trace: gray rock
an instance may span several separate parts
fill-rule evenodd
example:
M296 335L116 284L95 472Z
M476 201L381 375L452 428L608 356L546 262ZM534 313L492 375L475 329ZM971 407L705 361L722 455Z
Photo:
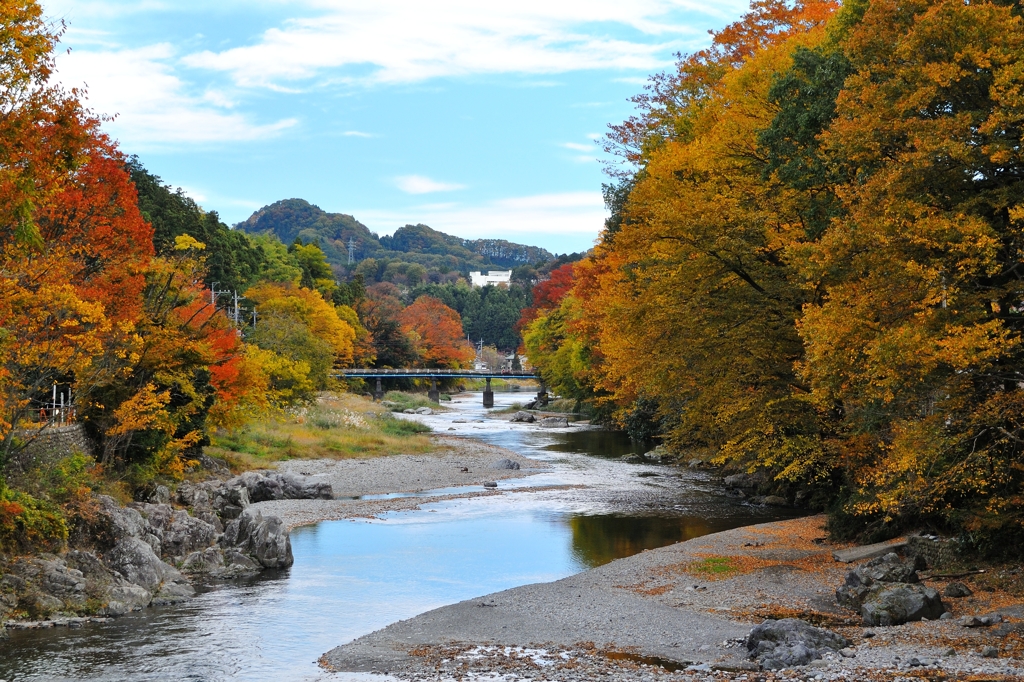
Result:
M991 645L982 647L980 653L982 657L989 658L998 658L999 649Z
M234 547L249 555L262 566L268 568L284 568L292 565L294 561L288 532L280 518L275 516L264 517L260 512L247 511L229 524L222 538L225 548Z
M826 653L835 653L848 647L851 643L840 635L825 629L815 627L804 621L797 619L783 619L781 620L768 620L752 629L746 640L746 646L751 658L756 659L764 669L780 669L809 664L810 662L821 658Z
M760 477L746 473L739 473L724 477L724 483L727 488L732 488L753 489L757 487L761 481Z
M763 504L769 506L788 506L788 501L784 498L780 496L770 495L763 498Z
M119 573L129 582L151 591L157 591L164 582L171 582L183 580L179 572L160 559L149 544L135 537L127 537L118 542L105 556L106 562L111 569Z
M532 423L536 421L536 417L532 414L528 412L524 411L518 411L511 417L510 422L525 423Z
M159 504L166 504L170 502L170 491L166 486L160 485L156 489L150 499L151 502Z
M107 594L109 600L108 605L115 603L120 605L113 610L124 609L123 613L111 614L106 615L122 615L129 611L138 610L149 605L152 598L151 592L139 586L130 584L123 584L111 588Z
M962 598L971 596L973 593L968 586L961 582L950 582L943 591L943 596L953 598Z
M247 488L243 485L226 485L216 490L211 506L222 519L236 519L250 503L249 493Z
M138 510L130 508L123 508L114 500L108 496L99 496L100 512L104 520L109 534L115 542L131 537L145 540L152 546L154 542L159 543L159 539L154 534L151 526Z
M568 427L568 420L564 417L548 417L540 420L538 424L542 427L551 428L559 428Z
M688 468L692 469L701 468L704 464L703 460L698 458L694 458L688 461Z
M883 556L875 558L860 566L847 574L844 584L836 592L836 597L839 604L854 611L859 611L873 586L879 583L918 583L918 578L913 561L903 561L894 553L889 553Z
M408 408L410 409L406 409L402 410L402 413L407 414L414 414L416 413L414 409Z
M1003 619L1001 615L997 614L982 616L964 616L956 620L958 626L970 628L987 627L1001 623Z
M486 488L497 488L498 485L497 482L491 481L487 482L484 482L483 485Z
M872 587L865 596L860 610L864 623L871 626L887 626L925 619L931 620L939 618L946 609L936 589L916 584L902 584L880 583Z
M521 468L519 463L509 459L505 458L499 460L492 464L490 468L504 470L520 470Z
M433 410L428 407L420 407L415 410L414 413L420 415L433 415Z
M283 472L252 472L245 473L226 482L224 486L230 489L243 488L247 491L247 500L251 503L274 500L297 499L332 499L333 491L329 483L309 477Z
M161 542L161 554L165 556L182 556L198 549L209 547L215 540L218 532L214 525L191 515L183 510L176 510L165 504L148 504L135 506L147 520Z

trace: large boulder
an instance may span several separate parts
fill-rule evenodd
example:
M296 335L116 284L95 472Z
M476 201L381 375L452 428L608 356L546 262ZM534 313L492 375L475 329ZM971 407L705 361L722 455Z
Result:
M121 507L114 499L108 496L98 496L100 510L101 526L108 542L112 545L126 538L135 538L143 540L152 547L156 552L160 552L160 539L149 522L137 509Z
M855 611L860 611L862 604L874 585L881 583L917 583L919 579L914 561L902 560L894 553L888 553L852 570L847 574L844 584L837 589L836 597L839 604Z
M248 501L254 503L263 501L293 499L332 499L333 491L329 483L312 478L284 472L251 472L245 473L226 482L225 487L232 489L246 488L248 496Z
M229 524L220 540L225 548L235 548L247 554L265 568L285 568L294 564L289 534L281 519L276 516L263 516L259 511L253 512L247 510L237 519Z
M536 417L532 413L524 411L518 411L510 417L510 422L523 423L532 423L536 421Z
M254 575L260 572L263 567L234 548L224 549L220 547L211 547L201 551L194 552L184 559L181 566L182 570L187 573L212 578L228 579Z
M920 584L898 583L879 583L872 587L864 598L860 609L865 626L891 626L924 619L934 620L940 618L946 609L937 590Z
M162 561L149 544L135 537L126 537L117 543L104 557L107 565L129 582L153 592L159 589L164 582L172 582L183 581L181 574L175 569Z
M520 470L521 468L519 463L507 458L504 458L497 461L491 465L491 469L512 470Z
M243 484L233 484L228 483L214 491L212 507L220 518L229 520L238 518L244 510L251 503L248 488Z
M564 417L548 417L540 420L539 424L541 427L554 428L559 428L568 427L568 420Z
M724 483L727 488L755 489L764 481L764 477L760 472L756 474L740 473L729 475L724 478Z
M797 619L783 619L781 620L769 620L753 628L747 638L746 645L751 658L756 659L763 669L784 669L807 664L814 660L822 658L825 653L834 653L848 646L850 642L840 635L825 629L815 627L804 621Z

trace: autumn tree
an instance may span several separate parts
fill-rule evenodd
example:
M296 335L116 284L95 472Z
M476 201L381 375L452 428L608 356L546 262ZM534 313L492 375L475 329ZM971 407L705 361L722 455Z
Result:
M475 356L472 344L464 338L461 321L457 312L446 306L440 300L427 296L421 296L413 304L401 311L398 318L402 331L410 338L418 356L420 366L429 367L441 367L454 369L470 366Z

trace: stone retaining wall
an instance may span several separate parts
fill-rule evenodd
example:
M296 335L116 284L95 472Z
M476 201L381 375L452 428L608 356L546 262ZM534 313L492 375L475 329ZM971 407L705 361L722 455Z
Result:
M17 473L39 466L43 466L54 463L76 452L91 455L93 447L80 423L62 427L51 427L38 434L30 433L18 434L19 437L30 441L24 448L12 455L6 467L8 473Z

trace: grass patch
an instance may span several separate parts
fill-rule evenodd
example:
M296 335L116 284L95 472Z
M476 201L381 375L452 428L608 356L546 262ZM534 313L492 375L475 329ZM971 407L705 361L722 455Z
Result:
M214 435L205 453L225 460L234 472L266 467L282 460L331 458L336 459L375 457L396 454L418 454L433 451L433 445L427 434L430 427L393 417L387 410L365 398L350 394L322 394L314 404L234 430Z
M734 557L718 556L711 556L691 562L688 567L688 572L693 574L700 575L712 580L726 578L740 572L741 569Z
M397 391L391 391L385 394L382 403L388 403L387 408L394 412L400 412L406 409L415 409L423 407L427 407L437 411L447 410L438 404L433 402L424 394L409 393ZM442 401L445 396L441 396Z

